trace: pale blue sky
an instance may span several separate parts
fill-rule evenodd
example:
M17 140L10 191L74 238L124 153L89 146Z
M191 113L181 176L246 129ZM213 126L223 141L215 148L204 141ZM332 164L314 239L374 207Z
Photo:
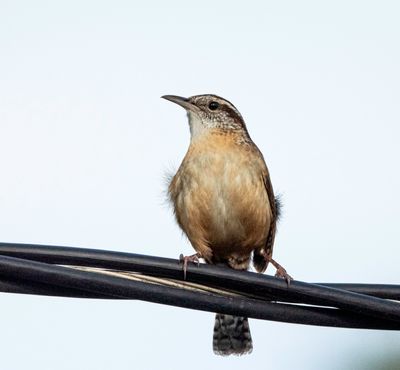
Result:
M214 92L232 101L245 118L251 136L264 153L276 191L283 194L284 208L274 255L296 279L307 281L399 283L400 209L399 139L400 63L400 5L395 1L276 2L266 1L147 1L0 1L0 165L3 173L0 183L0 241L38 243L100 248L171 257L193 252L179 230L164 200L164 172L179 165L189 143L189 134L184 110L158 98L166 93L186 96ZM399 333L321 328L250 320L255 349L252 355L240 358L218 358L210 350L214 315L142 302L112 302L8 295L1 294L1 369L188 369L222 368L321 369L352 369L365 356L384 358L400 341Z

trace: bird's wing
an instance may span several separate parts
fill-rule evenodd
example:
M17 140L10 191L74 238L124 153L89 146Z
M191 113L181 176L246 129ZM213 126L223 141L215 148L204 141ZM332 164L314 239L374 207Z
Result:
M253 257L253 264L255 268L258 272L264 272L268 266L268 262L264 255L272 257L273 248L275 237L277 224L277 220L279 215L279 201L275 198L273 189L268 170L266 166L265 167L262 174L262 179L267 193L271 211L271 221L266 243L264 247L255 250Z

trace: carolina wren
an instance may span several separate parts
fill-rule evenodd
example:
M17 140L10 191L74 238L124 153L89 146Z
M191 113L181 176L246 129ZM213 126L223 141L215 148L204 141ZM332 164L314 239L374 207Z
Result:
M196 252L194 256L184 257L184 274L188 261L195 261L202 257L209 264L223 264L238 270L248 270L251 259L255 269L259 272L264 272L270 261L277 269L277 275L285 278L289 284L291 278L282 266L272 259L272 255L277 219L279 215L279 203L275 198L268 170L262 154L250 137L241 114L229 101L215 95L200 95L187 98L170 95L162 97L183 107L187 112L191 136L190 146L177 172L169 185L169 195L173 205L177 222L187 236ZM223 355L251 353L252 349L252 341L247 318L228 315L217 314L214 328L213 349L216 354Z

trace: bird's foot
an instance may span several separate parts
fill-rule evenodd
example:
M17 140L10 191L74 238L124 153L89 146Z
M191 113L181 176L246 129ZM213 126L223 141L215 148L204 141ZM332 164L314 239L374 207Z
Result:
M293 279L281 265L279 268L277 268L275 276L279 278L281 278L285 279L286 282L288 287Z
M286 282L289 287L290 283L293 279L287 272L285 268L282 266L270 256L265 256L266 260L272 264L276 269L276 273L275 275L276 277L285 279Z
M189 261L197 264L198 267L200 263L199 259L200 257L199 253L197 253L195 254L189 256L185 256L182 254L181 253L179 257L180 263L183 263L183 266L184 280L186 280L187 266Z

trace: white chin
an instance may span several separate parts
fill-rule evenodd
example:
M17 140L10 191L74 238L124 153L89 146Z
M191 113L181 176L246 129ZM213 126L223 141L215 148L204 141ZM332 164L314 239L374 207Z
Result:
M197 139L204 134L207 130L207 128L204 124L201 119L197 114L192 112L188 112L189 125L190 127L191 139L192 141Z

